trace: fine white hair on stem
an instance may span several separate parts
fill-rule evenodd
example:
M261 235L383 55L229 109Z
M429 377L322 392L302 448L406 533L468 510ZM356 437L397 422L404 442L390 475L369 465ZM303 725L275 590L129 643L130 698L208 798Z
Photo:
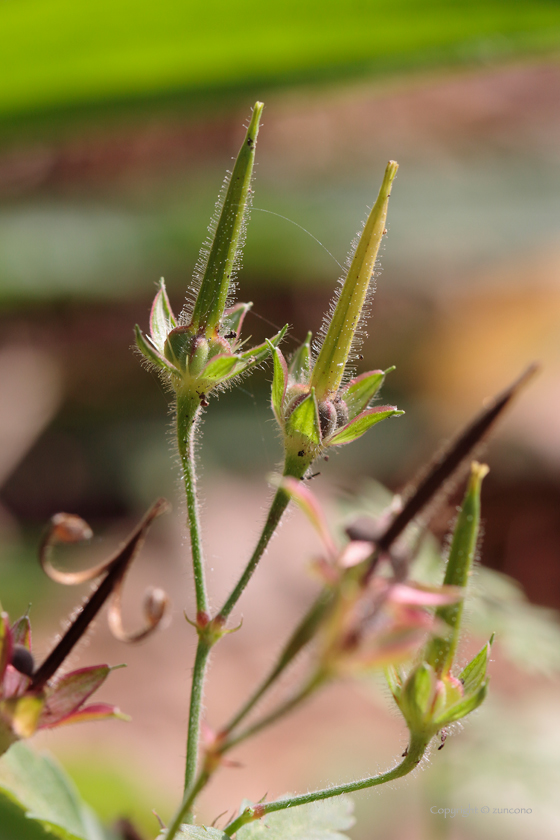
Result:
M217 228L223 208L232 173L227 171L218 195L210 221L207 228L208 235L203 242L194 268L191 282L187 290L185 303L178 319L179 325L186 325L190 323L196 302L208 263L212 247L215 240Z
M227 171L216 201L213 213L207 228L208 234L201 247L197 261L194 268L192 280L186 294L186 301L178 319L179 325L188 325L191 321L198 295L207 269L210 256L216 237L218 227L224 208L226 198L232 175L232 171ZM237 287L236 277L242 266L242 254L246 239L253 193L252 187L254 172L251 177L251 181L242 215L242 221L229 282L229 287L225 307L226 308L234 304ZM230 211L234 212L236 208L232 207Z
M372 302L376 289L376 278L380 272L379 262L377 259L371 276L364 304L361 311L358 323L355 329L350 350L341 385L347 384L355 373L353 363L359 359L360 350L367 335L366 324L371 315ZM335 291L323 320L320 328L312 342L311 348L312 352L312 365L316 361L326 336L344 285L353 261L359 241L367 220L367 216L361 225L361 229L356 233L344 262L345 272L339 277ZM368 207L368 216L370 211Z

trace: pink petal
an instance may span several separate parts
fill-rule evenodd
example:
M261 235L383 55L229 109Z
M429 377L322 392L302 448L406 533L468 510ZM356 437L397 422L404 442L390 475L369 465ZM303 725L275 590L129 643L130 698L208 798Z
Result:
M330 533L325 515L317 499L310 489L302 482L290 477L284 477L281 482L281 486L294 500L316 530L322 540L326 550L329 556L334 557L337 552L336 547Z
M16 670L12 665L8 665L5 671L2 688L4 698L16 697L24 693L30 682L30 678Z
M394 584L390 589L389 599L395 603L406 604L421 606L436 606L452 604L458 601L461 597L463 593L461 588L452 586L428 587L423 587L417 584L408 585L404 584Z
M102 665L77 670L62 677L53 685L49 687L46 702L39 723L39 728L45 728L57 725L60 721L78 710L79 708L94 691L101 686L112 669L106 665Z
M65 717L51 726L60 726L68 724L114 718L126 720L130 719L127 715L123 714L117 707L108 704L101 703L97 704L92 704L76 711Z
M374 547L370 541L353 540L349 542L344 548L338 559L338 565L343 568L350 568L359 564L371 556Z

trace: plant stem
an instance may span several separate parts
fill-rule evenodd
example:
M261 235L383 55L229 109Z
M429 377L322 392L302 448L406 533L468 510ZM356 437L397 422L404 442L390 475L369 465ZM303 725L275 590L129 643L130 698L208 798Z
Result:
M200 403L193 404L193 399L191 395L177 394L177 440L183 473L188 515L188 524L190 536L197 609L198 614L207 613L208 608L202 547L197 495L194 450L194 443L197 415L200 410Z
M248 808L224 830L225 834L231 837L243 826L270 813L291 808L348 793L383 784L408 774L418 765L424 754L430 739L425 737L413 736L406 755L401 763L389 771L375 776L293 797L289 797L275 802L264 803Z
M203 771L199 776L194 785L189 789L185 790L184 796L180 806L172 821L166 830L165 836L166 840L172 840L176 835L191 809L196 797L206 784L209 778L209 772Z
M220 611L218 616L220 620L224 621L228 618L252 576L290 501L288 494L283 489L278 489L273 499L267 518L256 547L251 557L235 587Z
M333 602L333 591L328 587L324 587L321 591L288 640L272 670L235 716L224 729L222 733L229 733L246 717L270 687L278 678L298 654L312 639L326 611Z
M194 440L196 429L196 420L200 407L199 403L194 401L192 395L177 394L177 438L183 473L187 507L197 611L197 623L208 619L208 607L198 507L194 450ZM199 747L200 725L205 672L211 646L199 635L196 657L193 669L190 700L185 777L185 790L189 789L196 774Z
M262 729L273 723L304 700L324 682L324 675L318 673L305 684L299 692L271 713L247 729L238 736L224 743L219 752L220 757L239 743L255 734ZM210 762L200 773L196 781L191 780L185 788L185 793L180 807L166 833L166 840L172 840L181 825L191 820L191 809L198 795L210 780L213 770L218 768L219 760L214 763Z
M192 677L187 744L187 750L184 791L186 791L191 787L196 774L198 758L200 726L204 683L206 667L211 647L204 639L199 637Z
M298 692L267 715L248 727L236 736L226 739L220 750L220 755L228 751L241 742L254 735L263 729L271 725L288 713L305 700L326 681L326 676L324 672L320 670L313 674L311 678L306 682Z

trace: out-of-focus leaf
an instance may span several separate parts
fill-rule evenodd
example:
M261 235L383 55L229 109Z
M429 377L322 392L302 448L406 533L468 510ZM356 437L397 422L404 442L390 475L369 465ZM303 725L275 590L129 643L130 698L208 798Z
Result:
M179 840L230 840L226 834L220 830L212 827L189 825L191 824L184 824L175 836ZM165 840L165 832L158 836L157 840Z
M79 797L72 783L55 761L48 756L35 753L23 743L17 743L0 759L0 794L12 801L24 812L28 819L35 821L47 831L61 840L107 840L108 837L92 812Z
M493 0L465 3L401 0L388 4L375 0L360 4L342 4L336 0L285 0L281 13L254 0L232 4L222 0L196 4L193 0L165 0L159 4L105 0L30 0L2 4L0 99L0 116L38 112L102 102L162 96L171 92L226 91L251 84L260 88L271 81L307 79L324 73L336 78L352 73L386 73L455 63L468 64L557 48L560 13L559 4L545 0L518 0L514 3Z
M346 836L340 832L351 828L355 821L353 814L353 802L349 797L341 796L273 813L260 820L242 827L237 833L237 840L347 840ZM244 804L241 810L248 805Z

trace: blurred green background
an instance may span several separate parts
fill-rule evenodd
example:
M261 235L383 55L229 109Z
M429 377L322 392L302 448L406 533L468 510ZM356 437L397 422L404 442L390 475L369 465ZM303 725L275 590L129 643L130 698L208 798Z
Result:
M535 604L560 607L560 245L560 4L554 0L345 2L191 2L4 0L0 16L0 596L12 614L31 602L48 648L48 634L77 596L44 583L35 568L34 547L41 524L57 510L77 511L101 531L109 551L122 527L159 494L177 498L175 470L170 463L168 397L131 351L133 323L145 327L156 280L165 275L173 305L180 310L223 176L237 150L251 106L258 97L266 103L257 156L254 205L239 285L239 299L255 301L245 329L257 342L287 321L292 325L287 350L320 322L351 241L373 200L388 158L400 161L362 368L398 366L384 388L384 398L407 411L331 459L314 486L327 495L354 492L365 478L375 477L397 491L477 407L534 359L543 361L543 373L497 432L487 457L492 468L484 493L486 536L481 561L519 579ZM279 462L280 449L267 405L269 373L259 373L209 407L201 448L207 531L218 558L219 516L229 509L229 541L250 541L264 496L263 475ZM152 708L137 708L145 739L144 764L154 739L165 745L157 762L166 810L180 778L183 699L157 729ZM538 826L462 820L459 837L556 836L558 824L545 797ZM84 763L71 735L64 749L89 798L112 803L116 781L97 768L100 756ZM159 525L157 547L165 546L161 574L190 598L190 582L183 569L179 504L170 539ZM417 819L391 825L395 808L388 808L383 837L446 837L444 825L434 825L418 791ZM288 572L269 583L285 609L297 613L303 597ZM151 826L144 794L123 784L120 802ZM165 649L150 654L148 644L141 652L154 666L170 664ZM363 714L347 738L361 755ZM527 705L520 673L511 714ZM435 527L443 534L453 513L450 505L439 516ZM103 657L129 658L104 639ZM301 785L325 782L308 766ZM254 595L255 632L260 632L258 592ZM366 816L354 837L369 837ZM252 670L239 647L238 669ZM537 702L554 695L545 681ZM142 774L153 786L156 772L147 767ZM296 540L300 571L306 556ZM372 812L381 806L377 796L368 801Z

